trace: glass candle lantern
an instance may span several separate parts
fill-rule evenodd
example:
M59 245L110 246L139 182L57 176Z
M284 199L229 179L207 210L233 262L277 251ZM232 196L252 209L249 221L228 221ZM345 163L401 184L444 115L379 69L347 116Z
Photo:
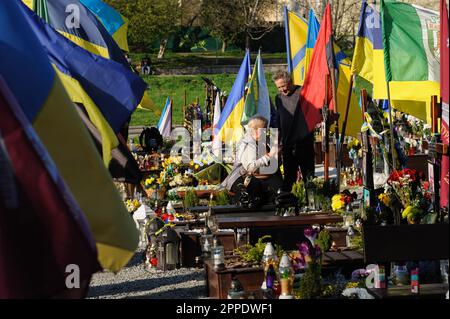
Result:
M213 235L209 227L206 227L203 233L200 238L201 248L203 257L205 261L211 257L211 249L213 242Z
M211 252L211 255L213 263L213 267L215 271L221 270L225 269L225 257L224 248L220 241L217 237L213 237L213 244Z
M281 293L279 298L282 299L293 299L293 287L294 273L289 257L286 253L284 253L281 259L279 267L279 275L281 287Z
M316 210L315 198L316 196L315 188L310 187L306 189L307 196L308 208L308 209L312 211Z
M230 290L228 292L228 296L227 294L228 299L244 299L245 293L244 289L242 285L239 280L235 277L233 277L231 284Z
M211 252L213 263L213 267L215 271L221 270L225 269L224 251L224 247L222 246L216 246L212 248L212 252Z

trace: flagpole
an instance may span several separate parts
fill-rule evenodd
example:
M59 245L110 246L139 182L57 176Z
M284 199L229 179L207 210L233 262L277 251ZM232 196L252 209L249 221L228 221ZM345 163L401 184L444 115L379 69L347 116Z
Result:
M432 141L428 145L428 157L429 175L429 180L433 179L431 186L433 202L433 207L434 211L437 215L438 222L443 222L443 217L440 213L440 186L439 186L441 171L440 163L442 158L442 155L437 148L438 144L440 142L440 136L438 128L439 108L438 97L434 95L431 98L431 108L432 126L431 130L432 136Z
M325 97L324 106L322 109L322 113L323 121L322 130L325 132L322 132L322 150L324 153L324 180L327 181L329 180L329 133L328 120L329 122L328 115L328 98L327 100L328 92L328 75L326 75L325 78L325 89L326 93Z
M334 115L334 120L336 121L335 128L335 155L336 175L337 173L336 180L338 192L340 192L340 177L341 165L339 157L340 152L339 137L339 117L337 101L336 96L336 83L335 72L333 68L332 73L333 71L331 78L333 101L334 107L333 111Z
M186 115L187 99L187 92L185 88L184 93L184 98L183 113L183 121L185 121Z
M344 140L348 118L349 111L351 100L353 81L354 83L354 75L352 74L350 78L350 80L348 94L346 105L346 110L341 133L339 145L340 145L339 157L339 161L342 161L343 149Z
M394 132L393 126L392 111L391 99L390 92L390 84L389 86L390 81L386 81L387 85L388 105L389 116L390 136L390 145L392 160L393 161L392 166L393 170L397 169L396 168L395 161Z
M171 125L170 129L171 133L173 129L173 100L171 97L170 102L170 107L171 105L170 114L170 125Z

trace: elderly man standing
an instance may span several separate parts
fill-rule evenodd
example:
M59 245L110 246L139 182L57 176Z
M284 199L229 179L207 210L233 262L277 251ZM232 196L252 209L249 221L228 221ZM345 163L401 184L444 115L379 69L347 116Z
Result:
M273 80L279 92L275 99L275 103L277 110L277 118L280 137L280 148L282 155L284 170L284 179L283 190L290 192L297 179L299 168L300 167L301 173L304 180L314 176L315 166L314 135L314 131L309 132L301 106L301 86L293 85L291 77L289 73L285 71L278 71L273 75Z

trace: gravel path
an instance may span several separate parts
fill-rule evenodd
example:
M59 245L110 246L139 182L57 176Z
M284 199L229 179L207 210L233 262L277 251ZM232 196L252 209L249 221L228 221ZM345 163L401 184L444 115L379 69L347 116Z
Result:
M88 299L185 299L194 299L205 298L206 292L205 271L202 269L194 269L182 268L166 272L155 270L149 271L145 268L144 259L144 250L138 250L128 265L115 275L113 273L104 271L94 274L90 284Z

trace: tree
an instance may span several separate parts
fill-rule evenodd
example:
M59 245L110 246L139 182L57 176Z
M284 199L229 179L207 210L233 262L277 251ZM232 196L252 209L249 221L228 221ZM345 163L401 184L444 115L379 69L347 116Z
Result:
M250 40L259 40L270 31L272 31L276 24L271 18L275 16L278 5L278 1L274 0L236 0L238 11L241 14L242 28L245 34L246 42L246 49L250 49Z
M225 43L221 50L224 50L227 43L234 41L240 33L244 34L246 38L246 48L250 50L250 40L258 40L273 29L276 23L270 18L274 16L277 8L277 0L203 0L202 7L201 20L204 26L208 27L211 33L221 39Z
M208 28L212 35L218 38L222 41L222 52L225 52L227 44L235 41L241 30L239 19L240 19L236 5L236 0L203 0L201 7L201 14L200 19L201 23L204 27Z
M160 40L160 49L158 54L158 58L162 58L164 54L170 34L176 30L180 22L180 15L181 13L179 0L106 0L104 1L113 7L129 20L129 26L128 37L131 45L142 51L149 47L156 40Z
M354 47L354 42L355 32L359 22L359 14L361 6L361 0L330 0L332 17L333 29L336 43L340 43L342 50L350 47ZM309 9L312 8L320 23L325 9L328 2L327 0L308 0L297 2L297 9L301 15L307 18ZM348 37L353 40L349 42Z

